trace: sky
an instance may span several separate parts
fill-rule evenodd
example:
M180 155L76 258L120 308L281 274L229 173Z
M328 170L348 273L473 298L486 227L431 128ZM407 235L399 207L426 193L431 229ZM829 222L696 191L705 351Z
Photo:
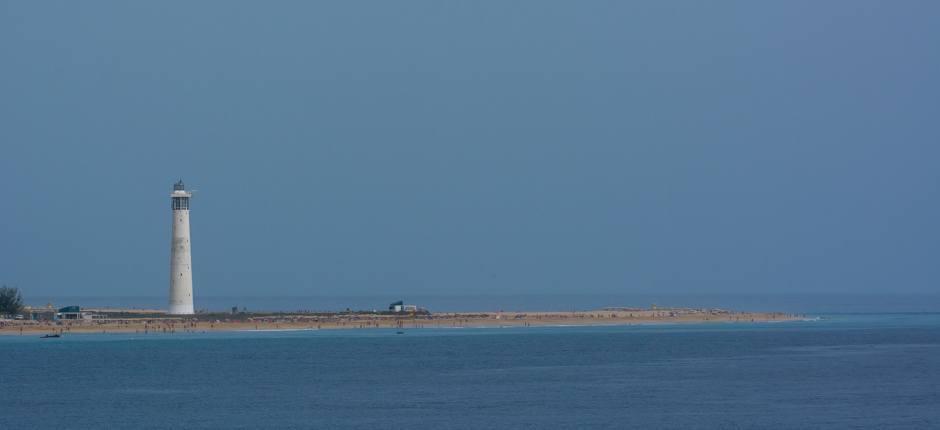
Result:
M26 296L160 296L168 290L172 184L181 177L195 192L191 214L195 295L349 295L397 292L429 294L794 293L884 294L937 292L940 275L940 3L933 1L370 1L31 2L0 1L0 282L19 287Z

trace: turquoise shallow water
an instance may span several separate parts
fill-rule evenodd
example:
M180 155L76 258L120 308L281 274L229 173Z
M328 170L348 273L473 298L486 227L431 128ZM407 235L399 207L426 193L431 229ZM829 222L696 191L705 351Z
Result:
M826 314L816 321L764 324L726 324L490 329L420 329L399 335L392 330L253 332L159 335L73 335L47 341L34 336L0 336L0 403L5 414L1 428L406 428L413 427L452 428L940 428L940 314Z

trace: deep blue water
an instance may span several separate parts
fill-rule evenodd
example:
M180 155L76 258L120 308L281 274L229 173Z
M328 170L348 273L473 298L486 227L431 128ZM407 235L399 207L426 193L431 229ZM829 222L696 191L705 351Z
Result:
M940 314L840 314L817 321L767 324L724 324L493 329L420 329L397 335L394 330L259 332L162 335L69 335L61 339L42 340L35 336L0 336L0 403L2 428L538 428L940 428Z

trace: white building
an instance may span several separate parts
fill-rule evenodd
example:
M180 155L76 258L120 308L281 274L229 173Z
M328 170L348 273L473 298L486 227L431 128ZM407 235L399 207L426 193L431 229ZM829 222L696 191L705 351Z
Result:
M191 258L190 227L189 219L191 192L186 191L182 179L174 185L171 195L171 204L173 216L170 269L169 314L190 315L194 313L193 298L193 288Z
M397 313L408 312L416 312L420 309L415 305L408 305L404 304L404 302L400 300L393 303L389 305L389 311Z

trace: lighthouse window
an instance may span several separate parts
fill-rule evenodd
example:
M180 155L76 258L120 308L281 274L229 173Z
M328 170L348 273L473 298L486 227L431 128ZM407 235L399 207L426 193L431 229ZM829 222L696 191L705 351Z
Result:
M172 200L172 210L189 210L189 199L184 197L174 197Z

